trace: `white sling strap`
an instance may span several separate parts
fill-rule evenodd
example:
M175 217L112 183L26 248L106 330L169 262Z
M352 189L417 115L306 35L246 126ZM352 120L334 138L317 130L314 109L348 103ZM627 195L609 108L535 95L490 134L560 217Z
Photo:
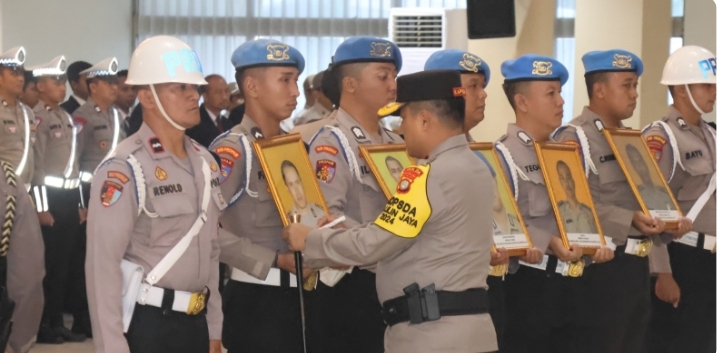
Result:
M25 133L24 140L24 148L23 155L16 169L16 175L20 176L23 172L25 165L27 161L28 154L30 147L30 131L29 120L27 112L24 106L20 103L18 103L23 110L24 122Z
M72 131L71 153L68 161L65 168L64 173L64 178L69 178L73 170L76 151L77 127L73 123L72 117L68 113L63 111L63 113L68 117L69 123L73 126Z
M592 160L590 149L590 145L587 136L582 128L579 126L568 124L568 126L575 128L578 140L581 147L581 151L583 158L584 165L586 177L590 176L589 175L590 171L597 175L598 171Z
M508 166L512 178L514 189L514 195L516 202L517 200L519 191L518 186L518 176L526 181L530 180L528 176L516 165L508 148L501 142L496 142L495 146L500 153L503 157Z
M706 189L696 201L686 216L686 217L690 219L694 222L699 213L700 212L716 189L716 171L712 176L708 185Z

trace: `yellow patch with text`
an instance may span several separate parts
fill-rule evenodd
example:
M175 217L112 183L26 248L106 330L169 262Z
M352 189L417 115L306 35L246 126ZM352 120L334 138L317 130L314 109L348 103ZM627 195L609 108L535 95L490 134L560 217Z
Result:
M410 166L404 169L400 181L397 186L395 195L389 200L380 216L376 219L374 223L381 228L397 236L405 238L413 238L417 237L432 214L432 209L428 198L427 189L427 180L430 169L430 165L423 165L419 166Z

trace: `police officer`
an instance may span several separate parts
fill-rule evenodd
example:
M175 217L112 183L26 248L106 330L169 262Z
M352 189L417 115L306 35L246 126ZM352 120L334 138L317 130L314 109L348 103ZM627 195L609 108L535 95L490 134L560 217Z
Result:
M333 57L331 72L339 88L339 109L332 124L321 128L310 144L309 156L318 176L321 188L331 214L345 215L352 226L371 222L383 209L387 199L364 159L360 158L359 145L403 143L402 139L394 133L387 131L380 126L379 110L387 104L394 101L396 93L395 78L403 63L398 46L388 40L372 37L350 37L338 46ZM383 335L386 326L380 314L380 304L377 299L375 275L370 268L355 268L333 287L329 287L320 281L318 285L318 300L320 307L320 321L317 325L322 325L324 349L328 352L357 352L370 353L383 351Z
M339 94L339 84L335 76L332 71L332 67L322 72L320 88L321 94L329 100L332 106L332 111L324 116L322 119L300 125L296 125L291 129L289 133L299 133L302 139L306 144L310 143L312 139L320 129L327 125L331 125L336 117L340 99Z
M427 164L409 166L404 170L395 194L372 223L348 229L329 229L315 230L300 224L291 224L283 234L292 250L304 251L305 259L312 268L342 264L361 266L377 264L377 293L383 304L383 318L389 325L385 333L384 351L389 352L488 352L497 350L495 334L488 312L486 277L488 273L492 243L491 203L481 201L493 198L494 188L488 168L469 148L463 132L465 101L459 73L454 70L425 71L400 77L398 82L396 110L403 117L402 124L410 157L428 160Z
M716 233L716 197L712 177L716 172L715 158L716 154L715 131L702 119L702 115L712 111L716 98L716 59L714 54L707 49L696 46L686 46L674 52L666 62L661 83L668 86L673 97L673 102L666 117L648 126L643 134L683 213L687 215L696 204L700 211L693 224L695 230L676 242L654 248L653 253L669 252L669 260L651 264L651 270L658 275L650 280L653 289L651 318L646 339L646 352L714 352L716 348L716 322L714 313L716 306L716 256L713 252ZM698 201L705 194L710 194L704 204Z
M263 279L275 259L275 253L251 244L247 239L231 235L218 226L219 213L228 206L219 189L220 169L212 155L184 135L184 130L199 123L197 86L205 83L197 55L188 45L173 36L155 36L141 43L132 55L127 83L137 87L145 124L131 138L120 143L115 153L99 166L92 186L88 222L88 258L86 269L96 352L150 352L159 353L182 352L221 352L220 338L222 323L221 300L217 292L219 258ZM141 267L144 278L135 297L123 296L124 280L120 264ZM124 337L125 321L122 302L128 298L137 300Z
M507 276L505 285L507 313L508 317L503 347L503 352L572 352L574 329L573 294L578 279L562 275L562 264L579 261L584 253L579 244L572 244L567 250L558 234L558 227L534 146L534 142L548 142L553 130L561 124L564 101L560 94L563 84L568 80L568 73L564 65L552 58L530 54L503 63L501 68L504 79L503 88L516 116L516 123L508 125L507 133L496 142L496 148L508 167L505 172L508 179L513 181L518 207L534 246L546 254L539 264L523 262L517 272ZM606 248L601 248L594 254L593 261L602 262L612 260L612 252Z
M231 60L236 69L236 80L245 98L245 116L239 124L212 143L210 149L221 157L221 170L220 189L229 206L221 218L223 226L228 231L246 236L273 253L278 253L277 262L265 280L259 280L241 268L233 268L230 279L223 292L225 320L223 324L223 343L230 353L241 352L295 352L302 346L302 341L297 292L294 271L294 258L281 238L283 223L268 188L268 184L257 156L251 146L252 141L274 137L285 133L280 129L280 122L288 118L295 108L299 91L296 82L305 65L304 58L296 48L274 40L259 39L243 43L233 53Z
M582 320L577 323L578 331L577 337L578 349L584 352L637 352L641 350L650 311L648 252L652 243L650 236L661 233L665 228L664 222L658 218L648 217L642 212L627 180L602 132L604 128L624 128L621 121L632 116L638 97L637 88L638 80L643 71L643 63L635 54L622 50L590 51L582 57L590 102L581 115L572 120L566 128L557 130L555 140L579 146L582 150L589 185L604 235L610 236L617 247L614 260L604 264L596 264L588 267L583 276L582 285L578 287L579 297L583 299L577 311Z
M31 108L26 106L16 98L22 94L24 79L23 74L24 70L23 66L25 59L25 51L23 47L16 47L0 54L0 105L0 118L3 124L0 134L0 159L4 160L11 164L23 185L30 185L34 169L34 159L32 148L35 137L35 119ZM41 217L41 221L47 221Z
M80 74L94 65L84 61L77 61L70 64L67 69L68 81L73 92L66 102L61 103L62 108L72 115L79 107L85 104L89 96L87 81L87 74Z
M8 296L15 304L14 312L12 316L12 327L8 344L12 352L19 353L27 353L35 342L35 338L42 317L43 295L42 280L45 274L43 254L44 248L39 224L35 215L35 210L22 184L17 178L10 163L0 160L0 189L3 195L0 199L0 210L3 220L0 230L0 256L7 258L7 268L1 269L2 285L7 285ZM0 307L5 313L6 307Z
M75 130L71 116L59 106L66 94L65 56L58 56L50 62L28 69L36 79L39 95L39 103L33 109L37 120L36 139L34 146L36 168L32 181L32 193L35 197L39 215L49 217L50 222L44 222L42 229L45 247L50 250L45 253L46 275L44 282L46 303L44 308L43 323L38 334L38 341L42 343L56 343L62 340L77 342L85 339L85 335L72 333L64 326L63 313L63 306L66 295L69 270L72 259L84 254L75 253L78 235L79 221L78 207L79 197L77 189L79 185Z

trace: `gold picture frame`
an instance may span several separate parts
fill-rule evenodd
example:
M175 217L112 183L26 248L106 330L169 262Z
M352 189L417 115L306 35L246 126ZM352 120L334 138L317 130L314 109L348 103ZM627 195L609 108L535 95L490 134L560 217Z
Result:
M377 145L359 146L362 158L364 158L366 162L386 197L390 199L393 195L400 178L403 169L408 166L416 163L415 159L409 156L407 152L405 144L383 144Z
M576 145L557 143L541 143L535 142L534 146L537 154L538 160L554 212L561 238L566 248L572 243L578 243L583 249L583 253L587 255L593 255L598 248L606 245L601 226L586 177L584 168Z
M660 217L665 223L667 228L678 229L678 218L683 216L682 212L657 164L655 159L640 131L629 129L606 129L603 132L639 204L644 214L650 217ZM628 168L629 164L633 168Z
M499 244L508 251L509 256L525 256L526 250L533 247L532 241L525 226L523 219L516 202L509 182L501 167L500 160L494 147L493 143L485 142L469 143L470 150L481 155L488 163L494 174L496 189L496 198L493 202L494 250L497 250L497 244ZM495 216L496 211L505 213L507 217L500 217L507 220L507 224L503 227ZM519 235L523 235L524 239L517 239ZM520 243L524 240L524 244L517 246L513 246ZM499 234L495 234L497 230L501 230Z
M253 146L266 177L271 194L279 211L283 223L286 227L291 221L289 215L293 213L300 213L302 223L315 228L318 220L329 213L327 206L317 180L304 144L299 133L254 141ZM303 202L306 207L301 207ZM291 173L294 168L295 174Z

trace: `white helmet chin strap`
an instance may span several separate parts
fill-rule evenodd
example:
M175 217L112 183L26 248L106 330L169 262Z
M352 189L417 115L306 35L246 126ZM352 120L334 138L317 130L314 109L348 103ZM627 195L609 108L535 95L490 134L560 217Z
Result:
M711 112L705 112L701 109L700 108L695 101L691 92L688 84L685 84L686 91L687 91L691 102L693 106L701 115L706 114Z
M160 111L162 115L171 125L177 129L183 131L187 129L179 125L170 118L165 111L156 93L156 91L153 84L150 84L150 88L154 98Z

